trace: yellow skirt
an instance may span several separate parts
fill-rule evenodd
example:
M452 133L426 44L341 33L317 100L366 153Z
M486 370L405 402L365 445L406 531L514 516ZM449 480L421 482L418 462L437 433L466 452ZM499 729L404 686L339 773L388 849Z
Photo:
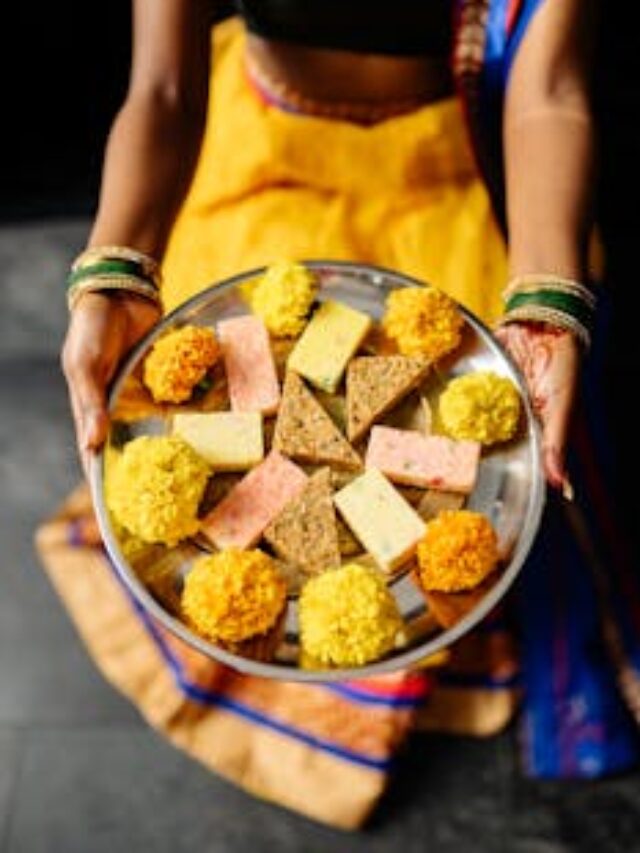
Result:
M506 267L504 246L492 216L488 196L475 168L458 102L449 99L369 127L285 113L264 104L248 84L244 69L244 32L236 20L216 28L209 118L196 175L172 234L164 265L164 303L168 310L208 285L240 271L284 258L350 259L394 268L439 286L489 322L498 314ZM352 829L364 821L384 789L394 753L415 723L422 677L405 673L340 690L326 685L295 685L244 677L210 661L165 634L137 612L116 579L101 549L86 490L76 493L38 533L38 546L49 575L104 676L133 701L151 724L207 766L254 793L334 825ZM468 690L454 684L434 690L420 717L424 727L487 735L505 726L515 706L512 689ZM491 672L503 676L514 665L507 635L493 629L460 644L451 652L450 665L466 672Z
M246 269L285 258L354 260L390 267L440 287L488 322L500 314L500 292L506 277L505 248L491 211L488 194L476 170L458 100L449 99L368 127L340 121L290 114L265 104L248 84L244 66L245 37L236 20L216 28L208 121L198 165L190 191L173 230L165 262L164 303L169 310L208 285Z

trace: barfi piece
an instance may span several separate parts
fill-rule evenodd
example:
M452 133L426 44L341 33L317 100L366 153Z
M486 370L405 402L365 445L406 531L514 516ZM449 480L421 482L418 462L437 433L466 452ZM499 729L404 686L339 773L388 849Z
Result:
M462 509L465 502L465 495L453 492L432 490L431 489L424 492L416 508L419 515L427 522L436 517L441 511L449 511Z
M173 416L173 432L179 435L201 456L210 463L214 470L223 471L242 471L253 467L263 459L264 455L262 416L259 412L236 413L232 412L214 412L210 413L181 413Z
M275 448L288 456L301 462L315 464L327 464L338 468L356 470L362 468L362 461L358 455L300 377L290 370L286 376L281 404L277 418L273 443Z
M365 460L365 467L379 469L394 482L439 490L468 494L473 490L477 477L481 445L473 441L456 441L440 436L423 436L416 432L400 430L384 426L377 426L372 429Z
M393 408L404 397L420 383L430 368L429 360L421 358L413 358L398 355L394 356L367 356L355 358L349 363L346 382L347 420L347 434L350 441L355 441L364 435L372 424Z
M348 363L359 347L371 326L371 319L366 315L343 304L328 300L318 307L297 343L288 360L288 368L305 377L314 386L325 391L334 392L339 384Z
M339 548L335 509L332 501L331 476L330 468L323 468L310 477L303 491L289 502L278 516L265 530L264 537L274 549L277 555L290 564L299 566L308 574L314 574L327 568L339 566L341 557Z
M259 318L249 315L221 321L218 325L217 329L227 376L231 409L235 412L259 412L267 415L272 414L277 410L280 397L278 378L266 327Z
M287 503L303 490L308 478L301 469L276 451L272 451L261 464L248 473L205 518L202 523L202 532L220 549L233 547L250 548L259 540L264 530L279 514Z
M371 468L335 495L334 501L344 519L357 537L382 569L390 571L401 565L412 556L418 543L424 534L426 526L417 514L399 494L379 470Z

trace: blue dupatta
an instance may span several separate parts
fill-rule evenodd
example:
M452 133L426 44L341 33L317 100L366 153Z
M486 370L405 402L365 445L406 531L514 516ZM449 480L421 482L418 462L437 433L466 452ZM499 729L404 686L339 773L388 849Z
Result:
M510 601L519 629L523 705L521 739L526 770L531 776L553 778L590 778L619 771L637 763L640 758L640 575L613 514L614 498L604 470L612 448L604 416L605 406L599 389L602 341L607 332L609 307L601 294L594 346L585 366L582 407L572 434L569 468L576 491L576 503L568 504L556 494L550 494L545 519L533 552ZM501 132L504 97L510 71L523 35L543 0L459 0L456 10L457 30L453 66L478 163L489 190L497 218L506 234L505 198Z

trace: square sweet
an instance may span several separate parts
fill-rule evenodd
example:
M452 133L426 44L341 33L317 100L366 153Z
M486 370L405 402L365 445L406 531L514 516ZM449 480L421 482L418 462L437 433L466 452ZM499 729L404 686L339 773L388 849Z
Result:
M236 413L232 412L213 412L209 413L178 413L173 416L173 432L181 437L217 471L241 471L249 469L260 462L264 456L262 416L259 412Z
M371 468L344 488L334 496L334 501L341 514L355 535L374 558L380 567L387 571L391 571L406 562L413 554L427 526L379 470Z
M441 436L424 436L414 431L396 429L384 426L376 426L372 429L365 459L365 467L380 470L393 482L425 488L469 494L473 489L477 478L481 447L479 443L467 440L457 441Z
M249 548L256 544L265 529L280 513L287 503L304 490L308 477L298 466L274 450L255 468L251 470L203 520L201 530L217 548Z
M360 346L371 326L371 320L367 315L341 303L328 301L323 303L317 308L289 357L288 368L303 376L314 386L325 391L334 392L339 384L348 363Z
M217 327L227 379L231 408L233 412L259 412L266 415L273 414L278 408L280 392L276 368L270 345L268 332L262 320L254 316L248 315L221 321Z

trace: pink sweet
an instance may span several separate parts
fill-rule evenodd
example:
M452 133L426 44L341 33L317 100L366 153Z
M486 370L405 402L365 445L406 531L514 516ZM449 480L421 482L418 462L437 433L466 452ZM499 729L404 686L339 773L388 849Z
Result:
M378 469L394 482L437 490L457 492L469 494L476 483L481 447L479 443L467 440L457 441L442 436L424 436L415 431L401 430L383 426L376 426L372 429L365 460L366 467Z
M280 397L280 390L267 330L263 322L257 317L247 315L222 321L218 325L218 333L228 382L231 410L237 412L260 412L264 414L273 414L278 408Z
M284 507L286 503L301 492L307 481L307 475L298 467L274 449L260 465L250 471L204 519L202 525L202 532L220 549L234 547L247 549L256 543L264 530Z

